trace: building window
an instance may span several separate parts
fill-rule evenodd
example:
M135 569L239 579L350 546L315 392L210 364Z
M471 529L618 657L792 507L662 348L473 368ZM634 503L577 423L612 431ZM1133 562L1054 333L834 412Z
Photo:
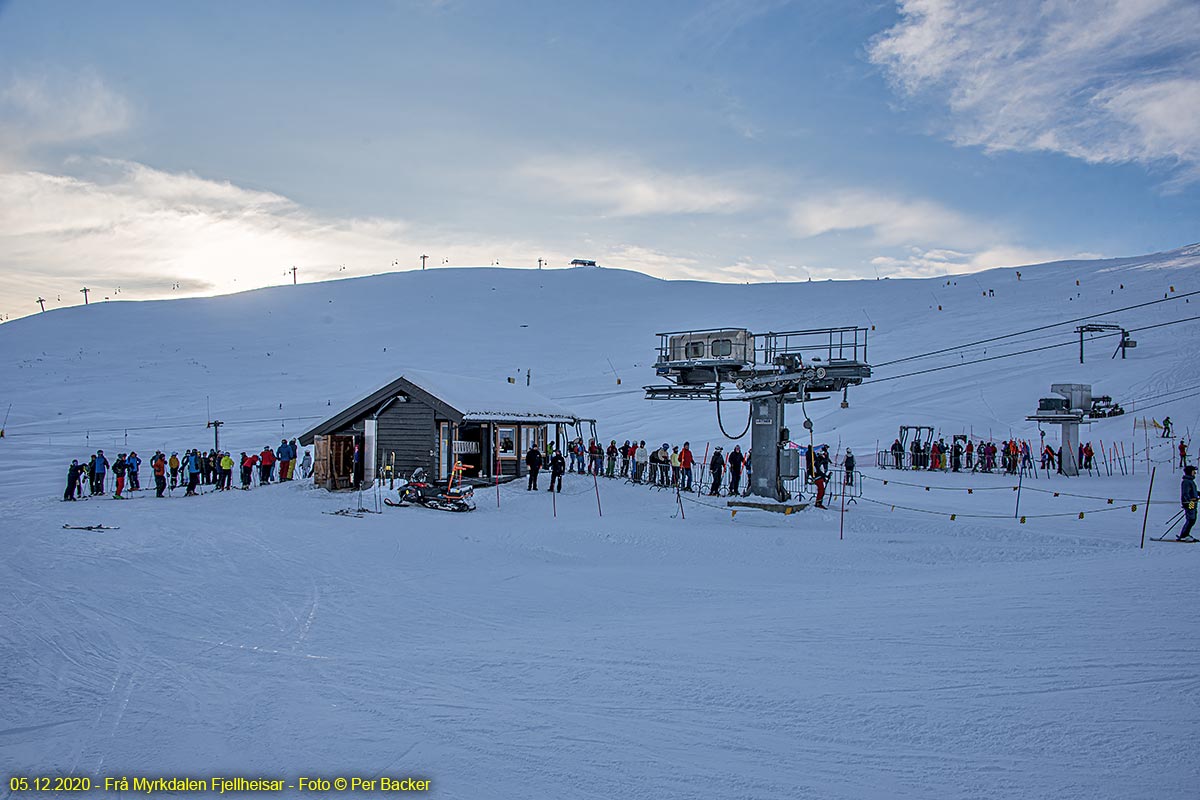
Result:
M729 357L732 353L732 341L729 339L715 339L711 341L711 355L715 358Z
M685 359L699 359L704 357L704 343L701 341L695 341L685 343Z
M516 458L516 453L515 449L516 433L514 427L501 427L497 429L497 456L505 458Z
M540 426L531 426L527 425L522 427L521 432L522 455L527 454L531 447L536 446L540 449L544 449L544 428Z

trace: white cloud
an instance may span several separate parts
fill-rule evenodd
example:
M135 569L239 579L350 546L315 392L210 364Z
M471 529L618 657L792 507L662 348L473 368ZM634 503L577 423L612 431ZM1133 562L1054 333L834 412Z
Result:
M943 246L960 246L985 240L993 235L986 226L954 210L929 200L893 196L865 190L850 189L827 192L798 202L792 206L790 220L792 229L801 237L812 237L830 233L850 231L865 231L875 245L900 245L935 240Z
M75 76L52 72L16 76L0 89L0 149L12 153L22 153L38 145L69 143L117 133L126 129L131 123L133 115L130 102L93 72L86 71Z
M676 174L625 163L615 159L585 158L543 158L526 162L517 169L518 177L534 181L550 189L562 198L580 205L601 209L603 213L618 217L679 214L733 213L747 209L757 202L756 197L721 178L690 174Z
M15 316L36 312L35 297L46 296L50 307L80 303L78 288L89 285L93 300L110 297L139 299L236 291L288 282L285 271L295 264L306 281L418 267L420 252L432 256L431 267L493 264L535 267L539 256L555 266L565 266L577 253L518 238L480 238L449 231L420 231L404 220L380 218L340 218L318 216L279 194L248 189L188 173L171 173L128 161L72 159L71 164L89 177L24 170L0 171L0 292L7 301L28 298L0 310ZM638 270L658 277L718 280L774 279L775 273L747 262L726 266L696 257L671 254L635 243L595 248L602 265Z
M922 277L979 271L996 267L1038 263L1081 255L1012 244L1011 235L1000 226L984 222L933 201L919 198L907 198L858 189L828 192L793 204L790 220L793 231L802 238L850 232L858 234L857 241L865 241L867 247L891 252L870 259L870 263L879 274L900 277ZM839 270L828 268L807 268L812 277L839 277Z
M448 259L452 265L502 263L516 264L531 252L565 263L564 256L518 241L460 239L449 234L417 235L403 220L322 218L306 211L286 198L192 175L163 172L140 164L106 161L99 164L105 177L90 179L31 171L0 173L0 296L13 297L33 293L62 293L75 301L74 293L82 284L104 284L103 294L121 285L124 298L169 296L176 282L188 293L234 291L284 282L284 270L295 265L306 280L383 271L420 264L413 255L426 251Z
M1063 0L898 0L902 21L872 40L870 60L883 67L895 87L906 96L931 96L949 108L948 135L957 144L979 146L991 151L1052 151L1095 163L1169 163L1195 173L1200 162L1200 4L1193 0L1101 0L1092 3Z
M917 247L906 248L905 252L897 256L879 256L870 261L880 274L895 277L917 278L977 272L993 268L1018 266L1043 263L1067 259L1079 259L1100 258L1099 254L1089 253L1077 253L1067 254L1057 251L1008 245L997 245L974 252L962 252L945 249L933 249L927 250Z

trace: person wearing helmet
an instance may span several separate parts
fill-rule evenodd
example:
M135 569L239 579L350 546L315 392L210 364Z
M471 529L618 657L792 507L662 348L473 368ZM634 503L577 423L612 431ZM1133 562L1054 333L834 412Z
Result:
M854 481L854 473L856 461L851 449L847 447L844 463L845 474L844 485L848 486L852 486Z
M669 485L670 479L670 449L668 443L663 443L657 452L658 464L657 486L665 486Z
M609 478L615 477L617 459L619 452L614 438L610 443L605 452L606 457L605 476Z
M1184 466L1184 474L1181 484L1181 503L1185 517L1185 523L1177 538L1181 541L1189 538L1197 519L1197 499L1200 498L1195 481L1196 466L1192 465Z

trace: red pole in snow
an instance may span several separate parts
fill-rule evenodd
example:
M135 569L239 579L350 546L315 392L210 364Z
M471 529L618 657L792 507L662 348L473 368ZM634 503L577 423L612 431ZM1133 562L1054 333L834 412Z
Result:
M1150 482L1144 514L1141 542L1140 548L1144 550L1145 537L1151 498L1153 485L1156 469L1156 467L1152 469Z

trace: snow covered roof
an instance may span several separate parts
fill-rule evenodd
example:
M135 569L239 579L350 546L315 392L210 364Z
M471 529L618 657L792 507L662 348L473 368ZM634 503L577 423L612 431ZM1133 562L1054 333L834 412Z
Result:
M466 420L553 422L574 422L576 418L571 412L527 386L500 381L492 381L449 374L414 370L406 370L401 377L453 408Z
M417 399L432 404L448 417L457 421L525 422L534 423L575 423L578 419L574 414L525 385L421 370L406 370L403 375L351 405L303 434L300 438L301 444L310 444L314 436L332 433L357 420L374 413L380 406L401 394L416 395Z

